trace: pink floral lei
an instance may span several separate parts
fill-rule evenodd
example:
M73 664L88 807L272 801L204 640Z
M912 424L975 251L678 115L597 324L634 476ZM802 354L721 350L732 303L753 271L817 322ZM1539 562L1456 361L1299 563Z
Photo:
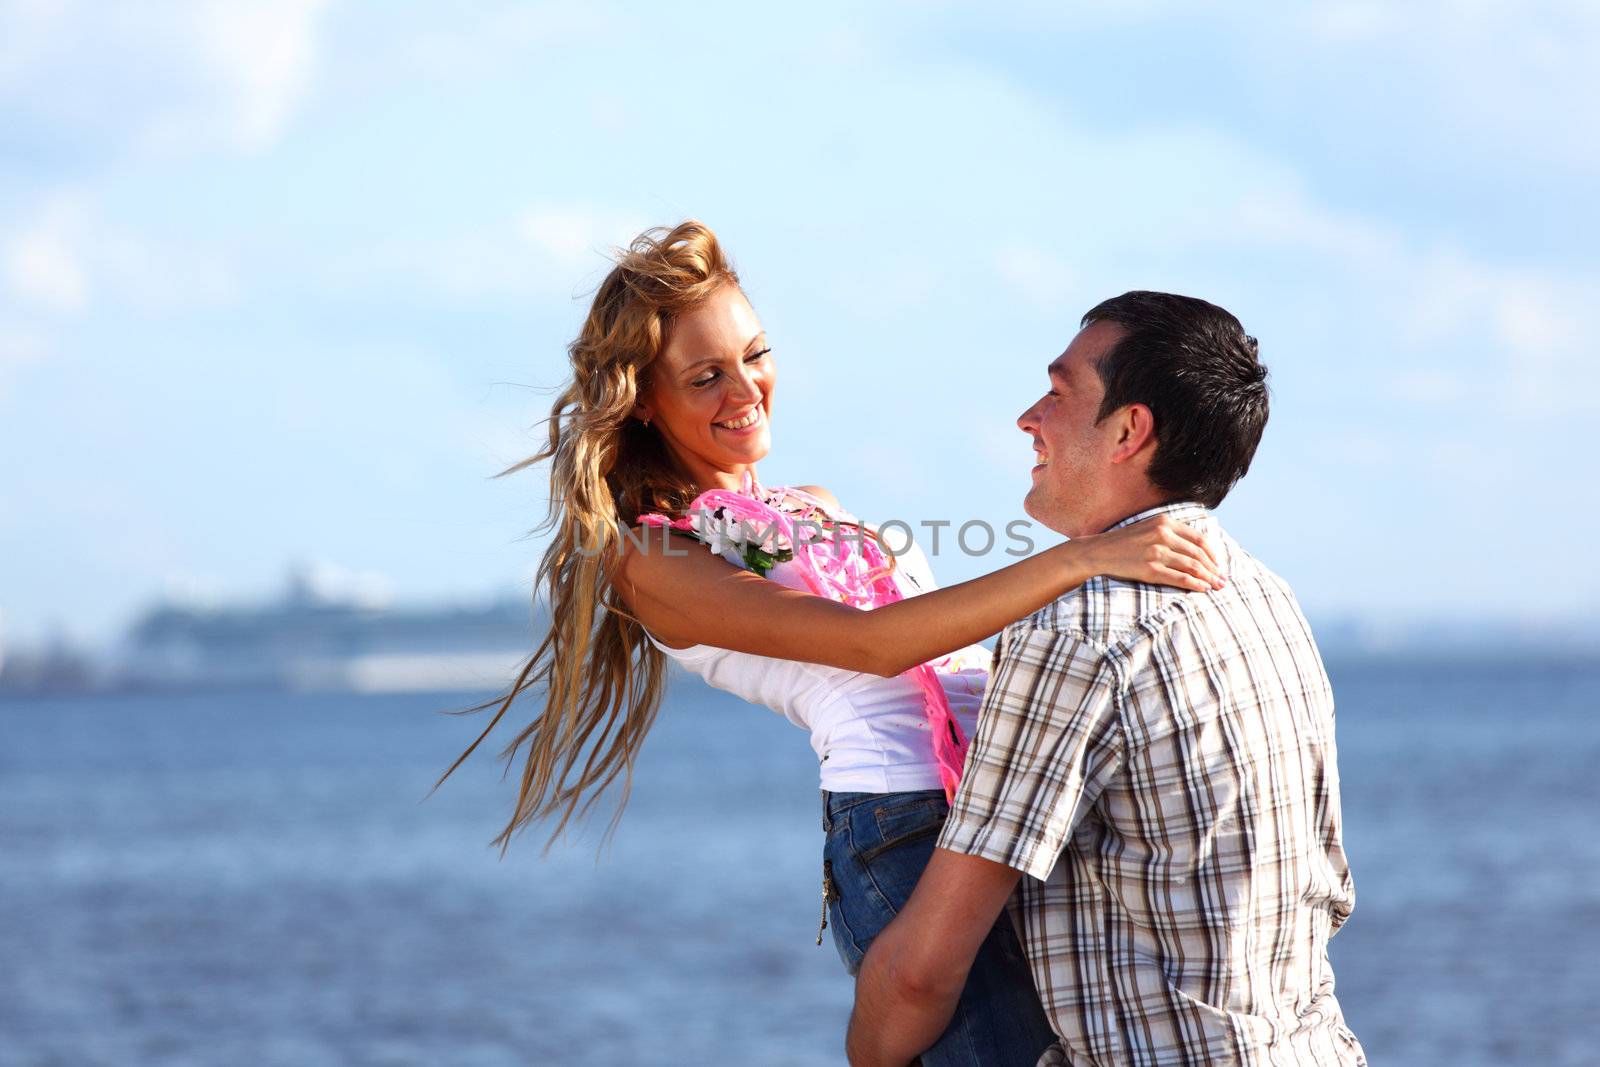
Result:
M851 523L843 523L832 517L821 500L792 486L763 490L747 472L741 490L712 489L701 494L690 504L686 517L674 520L657 513L641 515L637 521L648 526L664 526L701 539L719 556L729 544L740 548L747 567L765 576L775 564L792 562L811 593L866 611L903 600L903 595L893 579L891 565L878 542ZM935 757L947 799L953 801L969 741L952 711L933 664L923 663L905 672L921 689Z

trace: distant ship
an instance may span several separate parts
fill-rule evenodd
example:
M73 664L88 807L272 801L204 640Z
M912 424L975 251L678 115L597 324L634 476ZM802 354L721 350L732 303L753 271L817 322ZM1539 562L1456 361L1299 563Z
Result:
M511 682L545 630L529 599L505 598L480 606L394 608L320 587L312 573L300 567L292 572L284 595L278 601L260 606L205 607L164 604L147 611L130 629L109 670L106 682L119 689L261 688L304 691L392 692L496 689Z

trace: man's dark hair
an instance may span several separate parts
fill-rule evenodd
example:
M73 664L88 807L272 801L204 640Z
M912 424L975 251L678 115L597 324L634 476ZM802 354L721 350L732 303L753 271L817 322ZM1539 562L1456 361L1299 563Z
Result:
M1082 327L1105 321L1120 326L1125 334L1102 356L1097 369L1106 392L1096 422L1128 404L1142 403L1152 411L1157 445L1147 473L1152 483L1175 500L1193 500L1215 508L1249 467L1268 418L1267 370L1259 361L1257 340L1245 333L1239 321L1226 310L1196 298L1149 291L1132 291L1102 302L1083 316Z

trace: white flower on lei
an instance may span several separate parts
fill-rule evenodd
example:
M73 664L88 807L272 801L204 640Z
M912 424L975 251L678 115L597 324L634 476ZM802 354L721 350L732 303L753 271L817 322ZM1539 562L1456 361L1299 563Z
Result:
M721 556L731 549L742 553L745 545L744 533L738 520L725 515L718 508L718 512L710 514L700 514L696 516L696 532L705 542L713 554Z

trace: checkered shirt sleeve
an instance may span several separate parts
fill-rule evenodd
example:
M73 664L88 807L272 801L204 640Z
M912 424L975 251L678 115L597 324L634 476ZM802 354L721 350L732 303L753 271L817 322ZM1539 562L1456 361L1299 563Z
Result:
M1365 1059L1336 999L1326 942L1354 905L1354 891L1342 843L1332 692L1309 629L1288 586L1245 552L1196 505L1157 508L1207 530L1230 578L1226 589L1204 594L1110 579L1092 580L1003 633L962 781L938 844L1025 872L1013 902L1037 990L1060 1042L1039 1063L1188 1067L1200 1063L1243 1067L1300 1064L1358 1067Z
M1002 633L976 736L970 748L961 784L939 842L940 847L1004 864L1041 880L1049 875L1081 814L1095 803L1108 781L1122 765L1124 740L1119 711L1121 685L1105 649L1083 636L1017 624Z

